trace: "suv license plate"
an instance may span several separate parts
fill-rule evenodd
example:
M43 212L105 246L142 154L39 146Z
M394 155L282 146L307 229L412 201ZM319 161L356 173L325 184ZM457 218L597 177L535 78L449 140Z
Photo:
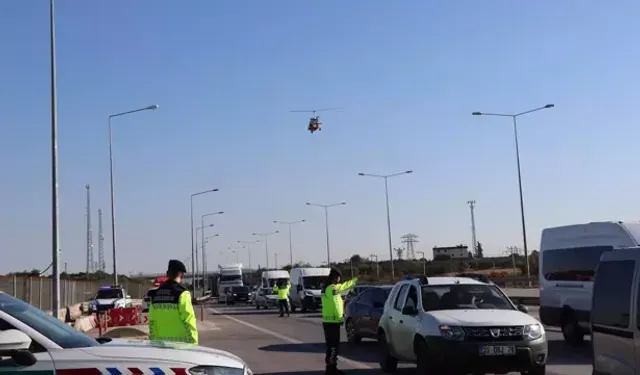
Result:
M480 356L511 356L516 354L516 350L515 346L481 346L480 349Z

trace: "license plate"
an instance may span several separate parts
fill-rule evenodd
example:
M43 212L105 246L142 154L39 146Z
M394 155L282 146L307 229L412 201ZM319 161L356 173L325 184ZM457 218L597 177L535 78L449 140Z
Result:
M515 346L481 346L480 349L480 356L510 356L516 354L516 350Z

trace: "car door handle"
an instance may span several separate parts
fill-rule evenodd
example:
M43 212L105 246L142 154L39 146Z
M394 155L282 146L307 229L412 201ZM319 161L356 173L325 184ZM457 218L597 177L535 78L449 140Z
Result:
M387 317L391 320L393 320L393 317L391 316Z
M403 322L403 320L401 320L398 322L402 324Z

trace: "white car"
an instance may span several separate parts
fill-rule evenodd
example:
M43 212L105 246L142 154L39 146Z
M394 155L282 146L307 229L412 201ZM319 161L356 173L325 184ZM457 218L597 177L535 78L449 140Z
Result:
M256 294L255 300L256 310L261 308L267 309L270 307L278 307L278 298L277 293L272 290L274 289L268 288L259 288Z
M132 306L132 300L130 295L128 295L124 289L120 287L111 287L108 286L100 288L92 300L89 301L89 312L104 312L113 308L123 308Z
M219 374L232 375L252 375L245 362L236 356L227 352L194 345L153 341L94 339L40 310L5 293L0 292L0 363L3 371L45 374L76 374L97 375L102 374L119 375L133 373L197 375Z
M382 371L393 372L397 369L398 361L417 363L418 372L423 374L472 373L476 374L517 372L530 375L545 375L548 349L545 331L541 323L527 313L527 308L521 305L515 306L507 296L496 286L468 278L448 277L422 277L400 281L395 284L384 306L384 311L378 325L378 340L381 348L379 360Z

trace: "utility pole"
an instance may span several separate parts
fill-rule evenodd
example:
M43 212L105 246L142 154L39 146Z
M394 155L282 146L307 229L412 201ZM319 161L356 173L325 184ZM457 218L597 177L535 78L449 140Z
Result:
M380 278L379 271L379 263L378 256L374 254L371 254L370 256L371 258L375 258L376 266L376 278L378 279Z
M466 202L469 204L470 210L471 224L472 244L472 248L474 257L478 256L477 251L476 226L475 228L475 210L474 212L476 201L474 200L470 200Z
M275 268L277 271L278 267L278 253L274 253L275 263Z

